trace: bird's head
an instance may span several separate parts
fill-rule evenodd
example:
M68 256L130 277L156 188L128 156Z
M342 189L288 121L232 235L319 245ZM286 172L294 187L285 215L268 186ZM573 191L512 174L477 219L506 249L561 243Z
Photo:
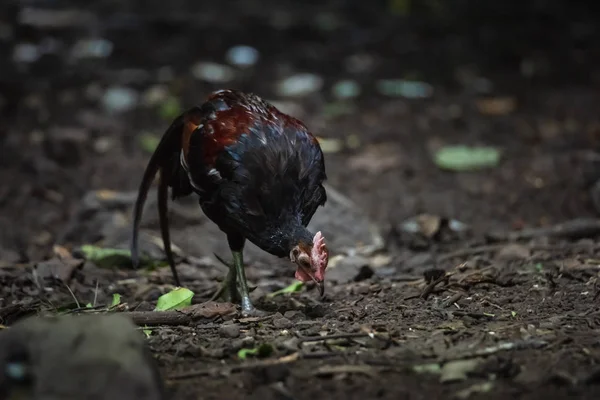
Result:
M290 260L298 266L295 274L295 278L303 282L313 281L317 284L321 297L324 293L324 283L325 273L328 263L328 250L326 246L324 237L322 236L321 232L317 232L314 237L312 245L302 242L293 247L290 253Z

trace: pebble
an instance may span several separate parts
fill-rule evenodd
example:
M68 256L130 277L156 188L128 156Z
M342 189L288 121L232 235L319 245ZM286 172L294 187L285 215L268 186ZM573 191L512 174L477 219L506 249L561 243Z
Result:
M321 90L324 84L323 78L317 75L309 73L301 73L299 74L293 75L279 82L277 89L278 94L282 96L293 97L301 97Z
M354 98L360 95L361 89L360 85L356 81L350 80L342 80L335 83L332 88L332 92L334 96L340 99Z
M362 256L356 255L352 256L341 257L337 259L334 265L330 265L328 271L328 278L330 281L334 281L341 284L368 279L374 274L374 271L370 268L368 259Z
M125 112L133 109L137 104L139 100L139 92L127 87L113 86L106 90L102 98L102 104L105 110L110 113L116 113Z
M258 62L260 55L257 49L253 47L244 45L239 45L230 48L226 54L226 58L229 63L236 66L244 68L253 66Z
M76 59L93 58L106 58L110 56L113 50L114 45L111 41L104 39L100 38L98 39L83 39L76 42L71 51L71 56Z
M403 97L411 99L417 99L428 98L433 95L433 88L430 84L423 82L398 79L383 79L376 82L376 87L379 92L384 95L394 97Z
M238 338L240 335L240 328L238 324L224 324L219 328L219 332L222 337L233 338Z
M234 69L226 65L216 63L212 62L199 62L192 66L191 72L193 76L197 79L202 80L213 83L223 83L231 81L235 78L235 73Z
M21 63L32 63L38 60L41 54L37 46L33 44L29 43L21 43L14 46L13 53L12 57L14 62Z
M169 91L167 85L154 85L149 88L142 94L142 98L141 102L144 106L151 107L158 105L166 100L169 96Z
M275 328L280 329L286 329L290 328L294 325L292 321L290 319L283 317L272 320Z
M284 317L290 320L296 320L303 319L304 317L303 313L301 311L295 310L289 310L284 313Z

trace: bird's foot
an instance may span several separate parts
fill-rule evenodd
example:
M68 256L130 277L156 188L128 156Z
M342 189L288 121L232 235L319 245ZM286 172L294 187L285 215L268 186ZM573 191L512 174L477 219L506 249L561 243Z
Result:
M242 298L241 294L235 283L232 284L226 280L221 284L219 288L211 298L211 301L221 300L226 302L235 303L239 303Z
M269 313L265 311L255 308L248 298L247 301L242 301L242 316L246 318L249 317L265 317L265 316L269 315Z

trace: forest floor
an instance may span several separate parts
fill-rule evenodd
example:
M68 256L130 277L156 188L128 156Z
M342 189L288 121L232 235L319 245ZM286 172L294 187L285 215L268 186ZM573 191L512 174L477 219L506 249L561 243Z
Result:
M149 157L148 142L162 134L178 109L201 102L211 90L227 87L253 91L303 120L327 145L328 184L340 194L313 221L332 243L332 261L324 299L312 288L273 297L267 295L292 283L291 265L248 246L246 261L256 306L272 313L266 318L242 318L237 310L208 303L204 317L178 325L157 324L148 328L148 341L175 399L399 399L599 398L600 394L600 312L597 282L600 270L599 225L591 188L599 176L597 149L600 138L598 54L596 31L578 31L552 25L490 23L485 37L471 21L449 31L415 19L399 25L385 10L295 6L288 2L241 2L228 10L213 2L200 9L169 11L97 0L90 3L95 14L29 14L30 26L13 24L10 11L2 14L9 33L4 39L3 117L0 157L0 267L0 316L4 325L41 310L110 304L114 292L121 295L121 310L151 311L160 295L174 288L168 267L136 270L60 259L85 244L127 249L134 195ZM207 302L225 272L212 253L229 259L225 238L203 215L192 198L171 207L172 237L179 250L179 271L196 304ZM500 147L502 159L494 168L465 172L443 171L431 155L443 146L456 144ZM212 82L196 78L211 69L197 64L200 60L226 64L225 51L237 43L253 46L261 53L257 65L245 69L219 66ZM301 71L321 77L323 86L304 97L278 94L278 81ZM434 90L417 98L395 86L395 95L382 95L380 78L426 81ZM160 259L156 210L151 198L144 217L145 251ZM12 62L12 50L23 41L44 43L46 54L33 61ZM80 43L79 51L97 52L98 58L84 59L69 49L94 32L112 44L111 56L102 56L103 43ZM351 79L363 87L359 97L340 100L330 90L340 79ZM266 354L239 359L239 349L260 347ZM27 48L21 47L20 60L27 60ZM355 249L358 243L384 245Z

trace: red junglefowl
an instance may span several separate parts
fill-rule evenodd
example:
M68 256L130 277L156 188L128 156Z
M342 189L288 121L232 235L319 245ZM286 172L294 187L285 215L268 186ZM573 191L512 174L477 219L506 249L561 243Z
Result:
M168 187L171 188L173 200L196 192L202 210L226 235L234 259L223 284L212 299L221 297L228 301L241 301L243 315L261 315L251 302L243 264L243 249L246 239L270 254L280 257L288 257L297 267L295 277L302 282L312 281L316 283L322 296L324 292L324 278L328 260L328 250L320 231L314 235L306 228L316 210L326 202L326 192L322 184L326 177L323 154L318 142L302 122L282 112L256 95L233 90L220 90L211 94L205 103L187 110L173 122L164 135L151 158L145 171L134 210L133 237L131 250L134 266L138 263L138 232L144 202L155 175L160 170L160 179L157 190L160 226L166 255L176 283L180 286L170 245L167 211ZM240 291L236 286L239 277Z

